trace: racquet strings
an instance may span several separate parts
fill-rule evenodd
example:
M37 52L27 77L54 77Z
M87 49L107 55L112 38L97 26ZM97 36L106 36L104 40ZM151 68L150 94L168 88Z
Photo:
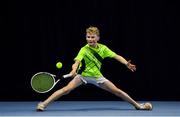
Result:
M34 76L32 82L32 86L35 91L41 92L45 92L52 88L54 84L54 80L52 76L48 74L42 73L43 74L38 74Z

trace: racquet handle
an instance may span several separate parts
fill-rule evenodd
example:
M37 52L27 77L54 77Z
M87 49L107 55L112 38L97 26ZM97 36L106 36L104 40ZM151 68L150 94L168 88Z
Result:
M62 76L64 77L62 78L68 78L72 76L72 74L67 74Z

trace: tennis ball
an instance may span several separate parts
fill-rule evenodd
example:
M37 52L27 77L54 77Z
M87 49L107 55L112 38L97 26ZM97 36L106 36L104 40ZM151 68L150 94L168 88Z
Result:
M57 61L56 66L58 69L62 68L62 63L61 62L58 62Z

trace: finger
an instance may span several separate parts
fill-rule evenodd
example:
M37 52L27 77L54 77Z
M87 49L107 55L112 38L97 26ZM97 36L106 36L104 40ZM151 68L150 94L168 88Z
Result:
M134 66L134 70L136 71L136 66Z
M130 68L132 72L133 70L133 72L137 70L136 69L135 66L131 66Z
M131 61L132 60L128 60L128 65Z

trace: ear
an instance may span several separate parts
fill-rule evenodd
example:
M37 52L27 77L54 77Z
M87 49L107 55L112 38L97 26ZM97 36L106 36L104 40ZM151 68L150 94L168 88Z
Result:
M97 36L97 41L99 41L100 37L101 36Z

